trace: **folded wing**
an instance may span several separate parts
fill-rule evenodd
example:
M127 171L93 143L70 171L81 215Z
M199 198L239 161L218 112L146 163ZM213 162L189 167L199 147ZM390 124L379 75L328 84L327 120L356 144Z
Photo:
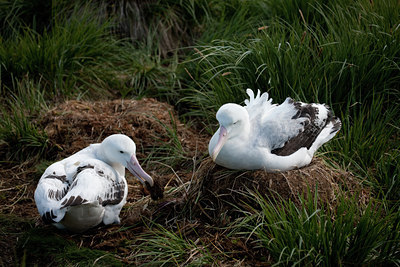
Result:
M297 102L288 97L281 105L272 104L272 99L268 99L268 94L264 93L260 95L260 91L255 98L253 93L249 88L247 92L251 99L245 101L246 107L249 113L251 127L254 141L256 146L266 147L274 154L281 156L287 156L297 151L303 147L310 148L324 129L329 134L324 134L323 140L319 140L318 147L329 140L338 132L341 127L341 121L335 116L327 105L313 103L309 104L301 102Z
M68 172L71 175L65 175L65 169L71 170L71 165L65 164L55 163L57 168L56 174L48 174L54 172L55 166L51 165L42 177L35 192L35 200L37 204L39 212L45 222L49 223L60 222L69 208L80 205L97 203L102 206L112 205L116 205L122 202L126 193L126 181L109 165L99 160L91 159L76 165L74 173Z

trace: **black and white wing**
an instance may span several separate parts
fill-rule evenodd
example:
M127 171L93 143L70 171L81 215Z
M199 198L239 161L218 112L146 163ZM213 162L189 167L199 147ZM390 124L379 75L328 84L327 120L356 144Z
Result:
M70 183L67 177L64 166L61 162L56 162L49 166L44 173L40 179L34 194L35 201L40 215L45 223L50 223L57 222L62 219L63 215L64 214L60 214L59 209L60 205L59 204L60 200L64 197L69 189Z
M46 170L39 182L35 194L35 201L40 214L45 223L56 223L61 221L70 207L87 204L94 204L104 206L108 206L117 205L116 216L118 216L120 208L125 204L127 193L127 184L125 178L120 176L112 167L100 160L79 158L74 157L72 162L67 159L53 164Z
M264 113L251 121L251 126L255 135L254 139L257 145L269 148L273 154L280 156L289 156L303 147L310 149L318 139L318 144L313 152L321 145L329 140L341 129L341 120L334 116L332 112L328 106L323 104L309 104L295 101L288 97L281 105L270 108ZM324 132L323 136L320 136L323 130Z
M69 207L96 202L100 205L104 206L121 204L123 205L127 195L127 185L126 180L122 177L109 165L100 160L92 159L83 161L76 167L76 171L73 176L71 185L67 193L60 201L60 209L64 209Z
M300 123L300 128L297 133L295 133L288 138L285 143L278 144L278 146L272 150L272 153L283 156L290 155L305 146L308 150L317 143L319 143L313 152L323 144L329 141L341 129L341 123L340 119L334 116L329 106L322 104L308 104L300 102L296 102L289 98L284 103L293 107L297 111L290 119L288 123Z

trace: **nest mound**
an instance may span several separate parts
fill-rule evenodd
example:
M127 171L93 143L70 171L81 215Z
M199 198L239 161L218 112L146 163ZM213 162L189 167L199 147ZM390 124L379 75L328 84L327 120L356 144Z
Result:
M138 148L138 154L142 153L140 148L152 147L163 142L167 143L170 142L171 134L176 134L184 150L190 155L196 150L202 151L206 149L208 137L200 135L188 128L177 119L173 108L170 104L163 103L151 98L144 98L140 100L129 100L97 101L93 102L70 100L55 107L45 114L41 119L40 124L45 126L45 130L51 140L62 150L59 154L60 157L65 157L72 154L94 142L100 142L109 135L117 133L125 134L131 137L135 142Z
M315 158L310 165L302 168L284 172L274 173L269 173L263 170L253 171L233 171L217 165L210 159L204 160L194 175L194 180L186 194L186 202L192 206L196 207L195 211L211 220L224 220L234 215L235 211L235 207L249 208L249 205L257 205L254 199L254 193L258 193L262 196L266 196L270 198L278 198L292 201L300 205L301 198L305 198L310 194L317 194L319 202L335 206L338 194L344 194L349 197L357 195L359 203L365 204L369 198L369 193L362 188L359 182L351 173L329 167L321 159Z
M271 173L262 170L250 171L229 170L216 164L209 158L202 161L199 167L193 174L192 179L174 190L166 194L164 200L158 203L145 199L131 205L130 210L126 215L126 221L137 222L141 216L153 218L162 218L167 221L173 216L190 213L191 215L213 224L226 225L236 218L244 215L238 209L247 210L251 207L257 207L258 203L255 199L254 194L273 199L290 200L298 204L310 194L317 194L319 204L328 204L332 209L336 205L338 195L342 194L346 197L356 196L360 204L365 205L369 200L369 192L364 189L352 173L330 167L325 164L322 159L315 158L309 166L285 172Z

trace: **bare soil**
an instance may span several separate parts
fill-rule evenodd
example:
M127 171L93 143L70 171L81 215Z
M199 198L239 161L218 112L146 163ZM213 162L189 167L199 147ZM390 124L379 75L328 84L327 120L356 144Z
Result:
M196 232L207 242L214 244L213 250L231 252L231 259L238 258L247 259L241 262L226 260L225 265L235 264L246 265L264 265L258 259L261 252L253 250L240 239L234 242L225 236L223 231L205 227L205 224L218 227L226 225L238 214L233 211L231 204L239 204L251 200L251 192L257 192L263 195L278 195L282 198L297 201L302 194L313 193L316 187L320 201L334 205L338 193L344 188L347 194L360 193L360 202L368 202L368 193L362 190L356 179L350 173L327 167L321 159L315 159L308 167L283 173L267 173L263 171L228 171L224 168L216 165L206 157L209 135L199 133L180 122L172 106L149 98L138 100L120 100L91 102L71 100L57 106L45 113L37 122L47 133L53 147L59 148L53 161L69 156L92 143L103 141L106 136L116 133L122 133L131 137L137 145L137 156L140 162L144 162L147 153L154 151L155 147L171 143L171 129L175 131L188 162L174 167L148 160L143 166L165 190L164 199L157 201L151 200L148 192L132 176L128 177L129 190L127 203L121 213L121 224L130 230L120 231L122 225L101 226L79 235L57 230L51 226L43 224L36 209L33 196L36 185L45 167L39 168L35 162L1 164L0 172L0 214L14 216L20 220L10 224L0 240L1 265L12 265L20 255L16 251L17 240L25 230L31 227L42 228L54 233L74 242L80 246L114 252L123 263L137 263L132 260L132 251L125 246L126 240L132 240L148 228L143 222L149 219L165 224L175 217L175 223L181 224L179 229L187 229L188 236L191 229L196 228ZM191 211L192 220L184 218L189 207Z

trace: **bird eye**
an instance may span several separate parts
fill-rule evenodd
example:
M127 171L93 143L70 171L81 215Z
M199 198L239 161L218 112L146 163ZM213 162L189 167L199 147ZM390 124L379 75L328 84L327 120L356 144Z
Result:
M236 125L238 122L239 121L236 121L232 124Z
M122 151L118 151L122 154L125 152Z

